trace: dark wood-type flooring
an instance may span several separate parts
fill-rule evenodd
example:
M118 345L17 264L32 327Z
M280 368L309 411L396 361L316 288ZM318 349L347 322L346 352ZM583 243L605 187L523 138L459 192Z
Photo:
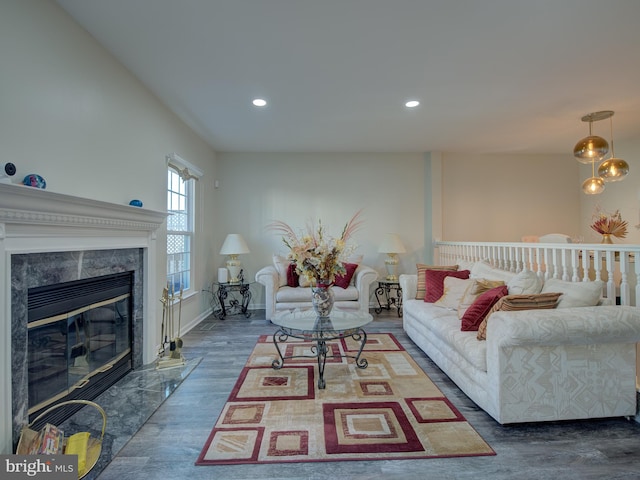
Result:
M190 479L281 479L439 479L549 479L558 480L581 479L640 479L640 424L624 418L501 426L469 400L408 338L402 328L402 320L393 313L374 314L374 322L367 327L367 332L389 332L395 335L417 362L498 454L490 457L450 458L421 460L325 462L259 465L221 466L194 466L195 462L241 370L259 335L274 333L275 327L264 319L264 312L258 310L248 319L241 315L231 316L222 321L210 316L185 336L183 352L187 360L201 359L175 390L160 406L131 438L117 438L124 446L114 453L114 458L98 476L99 480Z

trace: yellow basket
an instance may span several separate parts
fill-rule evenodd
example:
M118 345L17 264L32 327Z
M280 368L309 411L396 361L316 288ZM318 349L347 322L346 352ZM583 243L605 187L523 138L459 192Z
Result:
M93 402L85 400L69 400L53 406L40 414L33 421L23 428L15 454L23 455L27 455L29 447L39 432L31 429L33 425L55 409L68 405L77 404L88 405L98 410L102 417L102 428L100 438L89 437L89 439L86 457L86 464L84 469L78 472L79 479L83 478L96 464L101 453L102 444L106 427L106 414L102 407Z

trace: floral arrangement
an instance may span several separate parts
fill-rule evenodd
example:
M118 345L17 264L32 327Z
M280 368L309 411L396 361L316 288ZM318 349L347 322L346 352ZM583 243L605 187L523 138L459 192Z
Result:
M283 234L283 242L289 249L288 259L292 260L296 265L296 270L299 275L303 275L310 283L327 286L333 284L337 275L344 275L346 271L342 261L354 250L355 245L347 245L349 241L362 224L360 219L361 211L358 211L345 225L340 236L336 238L327 234L321 220L317 220L317 227L310 223L301 234L296 233L287 223L278 220L271 225L272 229Z
M627 221L622 220L619 210L617 210L613 213L604 213L598 206L594 215L594 222L591 224L591 228L600 234L605 235L611 235L620 238L625 238L627 233Z

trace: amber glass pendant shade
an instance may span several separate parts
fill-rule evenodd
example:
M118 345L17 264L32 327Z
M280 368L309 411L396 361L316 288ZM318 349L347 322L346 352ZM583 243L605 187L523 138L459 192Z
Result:
M606 182L614 182L623 180L629 174L629 165L625 160L618 158L611 158L601 163L598 169L598 175Z
M573 151L574 155L578 161L585 164L589 164L593 160L600 161L608 152L609 147L608 142L603 138L595 135L591 135L584 138L576 144Z
M582 185L582 189L584 193L592 195L599 194L603 192L605 188L604 181L599 177L594 176L584 181Z

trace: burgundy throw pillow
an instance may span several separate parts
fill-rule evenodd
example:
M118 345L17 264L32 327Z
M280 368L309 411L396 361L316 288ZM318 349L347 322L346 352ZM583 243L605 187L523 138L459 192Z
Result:
M425 273L425 286L426 290L425 294L424 301L432 304L442 297L444 290L444 279L449 276L461 279L468 279L470 274L469 270L452 271L450 270L432 270L428 269Z
M498 300L509 293L506 285L502 285L488 290L477 297L476 299L466 311L462 317L461 322L461 331L478 331L480 324Z
M290 263L287 268L287 286L292 287L298 287L299 285L299 276L297 272L296 271L296 267L295 263Z
M343 275L337 275L335 278L334 285L340 287L344 289L348 288L352 278L359 264L349 263L344 262L344 266L347 272Z

